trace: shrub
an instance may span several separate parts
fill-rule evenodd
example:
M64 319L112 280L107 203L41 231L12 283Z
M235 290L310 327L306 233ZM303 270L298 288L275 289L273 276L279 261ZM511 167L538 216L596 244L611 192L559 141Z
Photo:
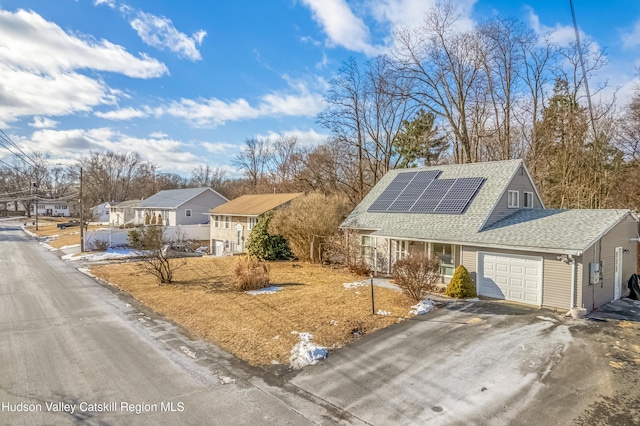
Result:
M152 226L146 226L128 231L128 242L131 247L138 250L160 250L166 242L164 240L164 230L162 227Z
M359 275L368 275L371 271L371 267L367 261L371 256L365 255L365 248L362 244L362 236L357 230L351 229L344 229L329 237L326 241L323 252L323 259L331 263L335 263L345 265L350 272Z
M450 297L461 298L469 298L477 296L475 287L472 282L471 276L467 269L462 264L456 268L456 269L452 278L446 289L445 294Z
M267 212L259 218L249 237L247 245L247 251L249 255L262 260L288 260L292 258L292 254L286 239L280 235L271 235L268 231L269 224L273 216L273 213Z
M109 241L107 240L98 239L98 240L93 241L92 246L93 244L93 250L98 251L106 251L109 247Z
M411 298L416 301L420 301L430 292L435 291L435 286L440 278L440 261L438 257L432 256L431 257L424 253L414 253L400 260L396 261L393 267L393 277L397 285Z
M264 288L270 286L269 265L255 258L249 257L245 257L239 261L235 268L235 276L234 283L237 290L242 291L254 290Z

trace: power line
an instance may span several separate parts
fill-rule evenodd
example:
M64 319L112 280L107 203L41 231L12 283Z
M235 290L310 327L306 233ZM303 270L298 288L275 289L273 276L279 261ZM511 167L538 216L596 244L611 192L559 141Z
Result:
M38 167L35 161L27 154L4 133L4 131L0 130L0 145L2 146L18 158L25 162L29 163L35 167ZM20 154L16 153L11 149L16 149Z

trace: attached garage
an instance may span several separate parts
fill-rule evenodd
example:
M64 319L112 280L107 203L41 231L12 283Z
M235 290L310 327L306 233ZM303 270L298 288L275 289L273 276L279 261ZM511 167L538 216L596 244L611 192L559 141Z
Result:
M513 255L478 252L477 291L479 295L525 303L538 306L542 305L542 287L543 261L541 257Z

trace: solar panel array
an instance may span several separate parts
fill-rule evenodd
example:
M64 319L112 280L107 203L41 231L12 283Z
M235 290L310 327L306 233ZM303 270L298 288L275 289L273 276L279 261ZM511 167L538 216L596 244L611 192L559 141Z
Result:
M449 179L437 179L442 172L438 170L407 172L399 173L368 209L369 212L420 213L460 214L465 211L485 180L481 177Z

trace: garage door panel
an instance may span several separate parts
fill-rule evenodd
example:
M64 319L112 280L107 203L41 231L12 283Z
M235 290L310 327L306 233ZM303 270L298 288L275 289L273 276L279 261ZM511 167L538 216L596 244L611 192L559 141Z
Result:
M478 293L481 295L537 305L541 305L541 291L542 259L524 256L478 253Z

